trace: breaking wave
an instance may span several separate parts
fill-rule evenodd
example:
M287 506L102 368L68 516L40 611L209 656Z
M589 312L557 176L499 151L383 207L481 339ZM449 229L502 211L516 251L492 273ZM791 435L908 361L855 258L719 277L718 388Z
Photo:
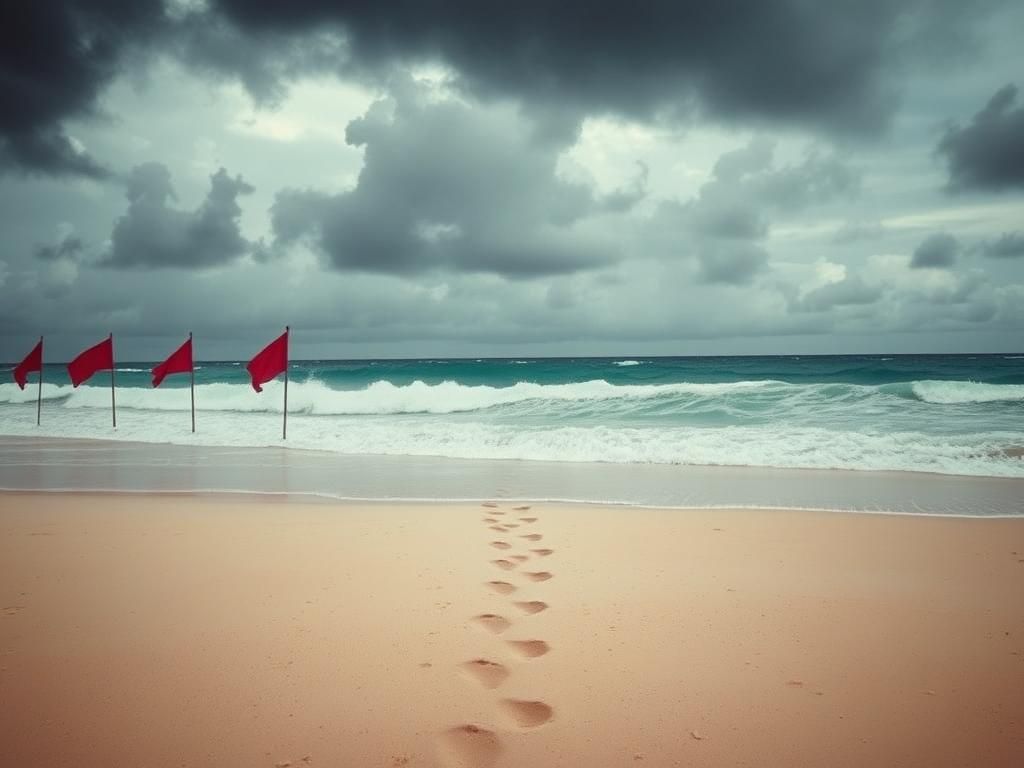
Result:
M1001 385L967 381L918 381L912 383L912 390L915 396L924 402L936 404L953 404L1007 402L1024 401L1024 385Z
M836 405L858 401L892 402L892 398L910 399L933 405L976 404L1024 401L1024 385L929 380L879 385L863 385L832 383L794 384L771 379L725 383L613 384L603 379L563 384L516 383L510 386L470 385L449 381L433 384L416 381L402 386L382 379L357 390L334 389L317 379L289 383L289 411L316 415L454 414L525 405L531 410L578 408L629 410L631 405L647 408L654 400L671 411L672 404L690 410L694 405L719 406L742 410L752 403L764 408L775 402L788 408L812 403ZM254 392L248 384L214 383L196 385L197 409L239 412L281 412L280 382L270 382L262 395ZM167 388L119 387L116 393L119 407L161 411L186 410L191 406L181 387ZM59 400L67 408L109 408L109 387L84 385L80 387L43 383L42 399L49 401ZM0 384L0 403L34 403L37 395L34 385L21 390L13 383Z
M550 384L520 381L507 387L446 381L397 384L381 379L360 388L339 389L314 377L289 381L289 446L350 454L379 454L579 462L647 463L896 470L1024 477L1024 385L929 379L881 384L789 383L771 378L724 383L614 384L604 379ZM111 430L109 386L43 383L43 427L35 425L36 386L21 390L12 382L0 383L0 429L3 433L234 446L279 445L284 383L273 381L257 394L248 383L217 382L196 384L197 434L188 429L190 401L188 386L127 386L117 388L118 427Z

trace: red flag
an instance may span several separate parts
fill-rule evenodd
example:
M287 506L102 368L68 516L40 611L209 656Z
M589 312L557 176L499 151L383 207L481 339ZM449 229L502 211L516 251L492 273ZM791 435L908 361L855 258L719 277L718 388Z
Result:
M183 344L162 363L152 369L152 387L158 387L167 375L179 373L191 373L193 369L192 340L190 336Z
M14 378L20 389L24 390L27 379L27 374L33 372L41 372L42 368L42 351L43 343L41 339L33 349L13 371Z
M81 353L67 365L69 375L73 384L76 388L98 371L107 370L114 368L113 355L113 345L111 336L86 350Z
M253 388L258 392L262 392L262 384L267 382L286 370L288 363L288 330L282 335L270 343L249 362L246 367L250 374Z

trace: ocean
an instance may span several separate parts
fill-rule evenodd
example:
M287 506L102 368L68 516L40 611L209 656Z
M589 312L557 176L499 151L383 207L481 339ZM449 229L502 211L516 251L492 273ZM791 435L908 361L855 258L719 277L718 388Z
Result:
M64 365L45 366L41 428L35 425L36 383L20 391L5 368L0 373L0 434L233 447L284 446L345 455L440 457L474 460L507 459L563 464L584 463L901 471L1024 479L1024 354L907 355L461 359L293 361L290 367L287 442L281 441L282 381L269 382L261 395L251 389L243 362L198 362L195 376L196 434L190 433L188 376L171 376L155 391L150 384L150 363L117 363L117 429L111 428L109 378L104 372L76 390L71 387Z

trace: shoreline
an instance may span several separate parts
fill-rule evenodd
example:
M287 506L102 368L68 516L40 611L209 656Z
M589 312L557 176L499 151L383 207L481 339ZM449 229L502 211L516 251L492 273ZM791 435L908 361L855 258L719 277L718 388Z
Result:
M283 766L370 765L445 768L578 765L612 768L641 761L654 766L798 765L1003 768L1024 754L1024 606L1024 519L973 519L751 510L673 510L582 505L523 504L504 499L464 504L318 503L252 496L0 493L0 685L0 738L13 765L84 768L110 764Z
M889 476L916 478L959 478L985 480L1024 480L1024 476L958 474L938 471L891 469L864 469L844 467L794 467L748 464L686 464L662 462L567 461L563 462L501 457L471 458L433 454L391 454L387 453L349 454L287 443L260 445L227 445L196 443L178 443L167 441L146 441L112 438L43 436L0 433L0 443L23 441L27 444L42 443L68 443L79 448L85 444L166 447L186 449L200 449L238 453L248 452L283 451L329 459L335 457L375 460L421 459L431 461L468 462L481 462L516 465L535 463L541 464L588 465L618 467L647 466L721 470L744 470L813 473L852 473L860 475ZM1024 446L1006 449L1000 455L1021 460L1024 467ZM565 503L591 503L569 501Z
M324 458L330 457L375 460L417 460L459 462L482 462L500 464L554 464L570 466L589 465L612 467L646 466L720 470L815 473L848 473L878 476L956 478L983 480L1024 480L1024 446L1013 445L988 453L989 457L1001 457L1020 461L1022 468L1020 475L991 474L966 474L917 469L886 469L833 466L782 466L758 464L696 464L672 462L579 461L575 460L553 462L547 459L528 459L513 457L469 457L419 453L408 454L388 453L346 453L279 441L256 445L241 445L195 442L150 441L133 438L101 437L70 437L50 435L6 434L0 433L0 445L22 441L30 446L34 443L67 443L77 447L89 444L218 451L241 453L254 452L284 451Z
M247 502L329 505L338 507L407 505L424 506L461 506L494 503L543 505L557 507L587 507L649 511L708 512L726 512L730 511L800 513L837 515L932 518L960 520L1011 520L1024 519L1021 513L992 514L948 513L941 512L852 509L837 507L811 507L721 504L717 505L656 505L626 502L520 497L408 498L402 497L342 497L313 492L275 491L255 491L236 489L152 490L116 490L76 488L42 489L0 487L0 498L7 496L64 495L90 497L175 497L212 500L221 499L242 503Z
M1024 478L984 477L903 472L643 464L609 464L504 460L467 460L431 457L349 455L284 447L254 448L191 446L86 439L0 437L0 488L19 491L140 492L190 491L312 496L331 501L425 501L451 503L511 497L522 501L681 509L736 508L821 510L921 515L1011 517L1024 515Z

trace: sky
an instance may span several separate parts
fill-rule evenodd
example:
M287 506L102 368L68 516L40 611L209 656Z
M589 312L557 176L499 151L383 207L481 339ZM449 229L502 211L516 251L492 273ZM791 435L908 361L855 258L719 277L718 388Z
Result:
M48 361L66 360L112 331L118 360L161 360L192 330L199 359L246 359L290 324L293 358L1020 352L1024 339L1024 4L1007 0L780 0L484 3L478 2L352 3L323 0L112 0L35 1L5 8L0 36L0 360L18 361L44 333Z

